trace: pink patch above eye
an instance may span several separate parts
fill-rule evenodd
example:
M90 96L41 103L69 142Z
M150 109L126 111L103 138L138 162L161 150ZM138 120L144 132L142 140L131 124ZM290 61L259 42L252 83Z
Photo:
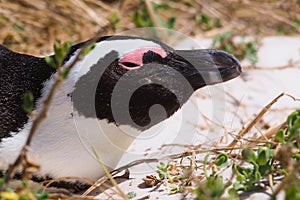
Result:
M142 66L143 64L143 55L149 51L151 51L155 53L160 55L163 58L167 56L167 54L165 50L163 48L159 47L142 47L134 51L127 53L123 56L121 57L119 61L119 65L128 70L131 70L136 69ZM127 64L128 66L129 62L133 67L129 67L125 65Z

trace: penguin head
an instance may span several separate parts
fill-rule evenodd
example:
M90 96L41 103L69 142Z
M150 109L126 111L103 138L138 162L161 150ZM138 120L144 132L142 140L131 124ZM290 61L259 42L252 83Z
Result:
M142 38L119 36L107 37L97 42L95 48L77 65L80 65L77 75L78 79L75 84L72 99L75 110L81 115L107 121L118 125L129 125L140 130L145 130L169 117L183 105L195 91L204 86L223 82L236 77L241 73L241 67L237 59L233 56L225 52L221 51L205 49L191 50L176 50L161 42Z

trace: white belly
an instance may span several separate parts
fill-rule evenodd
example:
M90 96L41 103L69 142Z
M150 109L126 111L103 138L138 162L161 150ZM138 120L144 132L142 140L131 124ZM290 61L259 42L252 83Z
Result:
M30 157L33 161L41 166L40 175L48 175L52 177L57 177L74 176L94 179L98 178L104 174L98 160L99 158L108 168L115 168L122 156L134 139L140 132L128 127L118 127L111 123L107 123L106 121L78 116L73 110L71 100L65 98L67 95L62 88L56 96L50 108L47 119L41 125L33 139L29 153ZM6 168L8 164L12 163L17 157L26 140L31 124L31 122L26 125L22 131L12 137L3 139L0 146L0 157L2 168Z

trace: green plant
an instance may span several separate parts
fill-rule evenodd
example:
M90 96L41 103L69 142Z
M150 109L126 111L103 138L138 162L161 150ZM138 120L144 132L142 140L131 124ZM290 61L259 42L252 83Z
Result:
M118 12L114 12L110 15L109 19L111 26L114 31L121 26L119 13Z
M244 41L237 43L239 42L234 42L234 35L230 32L226 32L226 33L216 36L213 40L212 48L215 48L220 49L235 55L238 59L243 60L241 59L247 58L252 64L256 64L258 60L257 52L258 46L258 40L246 42Z
M128 198L131 199L136 197L136 193L134 192L128 192L127 195Z
M151 27L159 25L157 26L163 27L169 29L173 29L175 23L176 17L173 16L169 18L165 21L157 14L157 11L162 9L163 10L167 10L171 8L166 4L158 4L154 2L151 2L151 8L147 8L144 1L142 0L140 0L140 5L141 5L136 12L135 12L133 21L136 25L138 27ZM155 16L151 16L149 9L153 9Z
M277 155L275 157L280 163L281 167L282 167L285 174L285 177L279 185L278 188L279 188L272 197L272 199L276 199L276 194L281 190L285 190L286 199L300 199L300 181L299 177L300 169L300 151L299 147L300 125L300 110L296 110L288 116L286 122L287 126L285 130L279 130L274 138L280 142L281 146L278 151Z
M221 27L221 22L219 18L212 18L206 14L205 13L201 13L203 14L196 15L195 20L196 24L200 27L201 30L206 31L212 30L213 28L217 28Z
M47 64L54 68L58 70L59 79L60 77L62 81L63 80L64 80L68 74L70 70L70 68L68 67L63 68L63 65L66 58L69 52L72 45L72 43L70 42L66 42L62 43L58 42L55 42L54 45L54 53L55 51L54 57L50 56L45 57L45 62L46 60ZM86 56L95 46L94 42L83 49L80 55L81 56Z
M23 180L21 185L15 190L14 190L10 188L6 188L6 190L1 192L0 193L0 199L3 200L29 200L33 199L38 200L45 200L48 198L49 194L48 192L40 192L40 189L38 188L32 189L30 188L27 180Z
M258 183L269 174L273 177L280 175L285 175L285 178L282 180L277 189L272 196L272 199L276 199L276 195L280 190L284 190L286 195L286 199L298 199L300 196L300 181L298 175L300 171L299 152L299 147L298 140L300 133L300 110L297 110L289 115L286 122L287 126L285 130L279 130L274 138L280 143L272 146L267 144L265 148L259 148L255 151L248 147L244 148L241 154L245 162L251 166L245 167L235 163L233 164L232 169L236 176L236 181L232 186L237 190L244 190L246 191L261 188ZM275 153L275 148L277 149L277 153Z
M259 189L258 183L262 178L271 173L274 171L274 167L272 165L273 158L274 154L274 150L267 147L263 148L259 148L257 152L255 153L252 148L247 147L243 149L241 153L243 158L246 162L250 164L250 166L248 167L244 167L239 165L235 163L231 166L233 171L236 175L237 176L236 181L233 185L236 190L248 190Z
M204 182L198 184L197 188L195 189L195 193L197 197L198 200L212 199L216 199L220 197L224 192L226 185L226 183L224 183L223 178L222 176L214 174L212 174L208 176Z
M54 47L54 53L55 51L54 57L49 56L45 57L45 61L52 67L57 69L61 68L63 64L66 57L67 57L68 53L69 52L72 45L72 43L70 42L61 43L56 41L54 44L53 49Z
M204 177L196 176L192 172L184 174L183 170L178 174L172 174L173 164L169 163L168 164L160 163L158 167L158 171L160 179L166 179L170 185L170 194L177 193L185 190L186 186L194 188L190 190L195 194L198 200L211 199L225 199L229 200L238 199L238 192L258 190L265 190L266 185L273 186L273 177L285 175L285 179L278 183L277 189L271 194L271 198L275 200L279 191L284 191L286 195L286 199L300 199L300 179L298 175L300 172L300 152L299 147L300 125L300 110L296 110L289 115L286 121L287 127L283 130L279 130L276 135L273 142L267 143L258 148L254 147L246 147L234 156L243 160L241 161L232 159L225 153L221 152L216 155L215 159L209 159L209 153L204 157L203 168ZM224 168L230 166L235 178L231 180L224 179L219 172ZM199 169L199 167L194 167L193 170ZM191 158L187 158L193 163ZM182 169L187 169L180 165ZM188 169L192 169L190 165Z
M169 163L166 164L162 162L159 162L161 163L157 166L158 170L158 173L159 177L161 180L166 179L167 179L169 183L172 183L177 180L181 179L181 176L180 175L176 175L172 174L171 169L173 165L172 165Z
M222 153L217 156L214 163L214 167L210 175L209 176L207 170L207 166L209 155L210 154L205 155L203 169L205 177L205 180L198 183L196 188L194 192L195 192L196 195L198 200L215 199L219 199L225 192L226 188L227 188L232 185L231 181L227 181L227 182L224 181L222 176L217 173L221 168L227 166L228 164L228 157L227 155ZM227 199L235 199L239 196L238 195L235 189L231 188L228 192L228 194Z
M190 170L185 166L181 165L177 165L173 163L168 163L166 164L162 162L161 161L157 167L158 171L157 172L161 181L166 180L170 187L170 194L174 194L182 191L183 187L188 185L190 184L190 180L188 175L187 177L187 172Z
M278 131L275 137L277 140L283 144L287 144L288 143L293 142L295 146L299 148L299 146L296 140L295 139L300 136L300 110L296 110L288 116L287 121L287 128L286 130L282 130L282 129Z
M169 162L168 164L166 164L162 162L161 161L157 167L158 169L158 173L159 177L161 180L169 176L168 170L169 166Z
M30 92L26 92L25 94L24 92L23 99L23 110L28 113L31 113L32 110L34 105L34 98L32 93Z

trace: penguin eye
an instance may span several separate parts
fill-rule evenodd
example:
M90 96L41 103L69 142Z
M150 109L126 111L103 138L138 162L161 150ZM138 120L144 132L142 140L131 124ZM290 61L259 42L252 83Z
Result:
M131 62L124 62L120 63L120 64L126 67L131 68L138 67L139 65L135 63Z

